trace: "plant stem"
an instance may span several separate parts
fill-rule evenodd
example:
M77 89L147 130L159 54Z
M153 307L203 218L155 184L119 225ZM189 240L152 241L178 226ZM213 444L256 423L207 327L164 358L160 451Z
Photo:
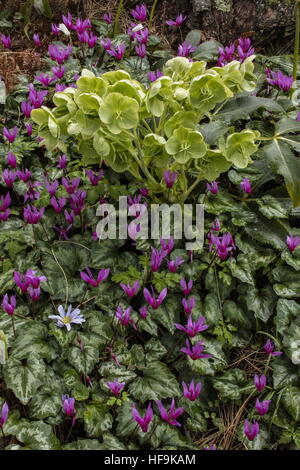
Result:
M296 0L295 9L295 18L296 22L295 29L295 43L294 52L293 73L293 77L295 81L297 79L298 65L299 57L300 37L300 0Z
M13 314L11 317L12 323L13 333L15 337L16 335L16 333L14 319Z
M119 32L119 20L121 12L123 8L123 0L120 0L119 3L118 8L115 19L114 26L113 36L115 37Z
M187 191L183 194L182 198L182 202L184 203L190 194L198 184L201 181L202 177L200 174L197 178Z
M1 426L1 430L3 439L3 451L5 448L5 441L6 437L2 427Z
M150 15L148 26L149 32L151 29L152 23L154 14L158 0L154 0L154 2L151 10Z

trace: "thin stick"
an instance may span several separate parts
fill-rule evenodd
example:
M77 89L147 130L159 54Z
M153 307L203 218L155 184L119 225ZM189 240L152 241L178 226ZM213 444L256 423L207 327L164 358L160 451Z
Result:
M295 6L295 18L296 22L295 31L295 43L294 52L293 71L293 77L295 81L297 79L298 65L299 57L300 37L300 0L297 0L297 2Z

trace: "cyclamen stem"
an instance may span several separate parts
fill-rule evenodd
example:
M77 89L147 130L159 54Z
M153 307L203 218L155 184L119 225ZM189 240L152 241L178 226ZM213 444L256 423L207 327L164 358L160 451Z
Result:
M11 317L12 323L13 333L15 337L16 335L16 333L14 319L13 314Z
M197 178L187 191L183 194L182 199L182 203L184 203L188 197L195 188L199 183L201 181L202 177L200 174Z
M1 426L1 430L3 439L3 451L5 448L5 441L6 437L2 427Z
M113 32L114 37L118 34L119 30L119 17L120 19L121 12L123 8L123 0L120 0L119 3L118 9L116 15L114 25L114 34Z
M154 0L154 2L151 10L150 15L148 26L149 31L150 31L152 24L154 14L158 0Z
M298 65L299 56L300 38L300 0L296 0L295 11L296 26L295 27L295 44L294 51L293 72L293 77L295 81L297 79Z

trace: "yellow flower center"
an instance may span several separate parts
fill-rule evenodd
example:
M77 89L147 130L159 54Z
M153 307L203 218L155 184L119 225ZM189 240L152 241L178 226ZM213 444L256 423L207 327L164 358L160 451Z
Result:
M62 321L63 321L64 324L67 324L71 322L71 318L69 316L65 316L67 317L64 317Z

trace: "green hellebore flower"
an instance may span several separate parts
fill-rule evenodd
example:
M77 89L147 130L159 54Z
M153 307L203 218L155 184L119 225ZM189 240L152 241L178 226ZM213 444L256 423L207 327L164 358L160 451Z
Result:
M138 103L135 99L124 96L119 93L110 93L105 97L102 105L99 110L99 115L102 122L106 124L110 132L114 134L118 134L122 132L122 130L136 128L139 122L139 107Z
M177 111L171 118L166 121L164 128L165 133L167 137L170 137L176 129L178 129L182 127L194 130L196 129L196 126L199 120L198 118L198 114L194 111Z
M187 163L191 158L196 159L202 158L206 154L207 148L202 135L200 132L195 131L185 128L181 128L176 130L175 130L173 134L168 140L165 147L168 154L172 155L177 162L183 164Z
M233 96L232 92L224 83L222 79L217 72L212 70L207 72L204 74L199 76L192 80L190 88L190 101L192 105L204 114L215 107L216 104L222 102L226 99Z
M220 147L227 161L231 162L239 168L246 168L251 161L250 156L255 153L259 145L254 142L259 138L260 134L258 131L254 131L249 129L245 129L238 133L234 133L227 137L225 146L221 141L220 143Z
M200 170L203 180L211 181L215 181L220 175L220 174L225 172L231 167L231 163L226 160L222 154L220 150L209 149L206 154L204 159L199 160L195 160L195 167Z
M173 84L172 80L168 77L163 76L154 82L149 89L146 96L146 105L148 112L152 113L155 117L161 117L165 108L165 100L169 103L173 100L173 94L171 89L171 85Z
M143 148L144 152L145 162L147 166L150 164L160 168L164 168L167 164L170 157L165 151L165 146L166 142L165 138L157 134L151 133L152 134L147 134L143 140Z

